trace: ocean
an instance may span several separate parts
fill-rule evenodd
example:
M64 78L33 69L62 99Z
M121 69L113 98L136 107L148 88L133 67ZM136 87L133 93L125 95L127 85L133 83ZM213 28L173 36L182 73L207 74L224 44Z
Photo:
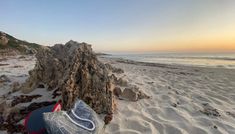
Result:
M233 53L109 53L112 54L107 57L122 58L137 61L144 62L155 63L172 64L176 64L190 66L210 67L223 68L228 68L235 69L235 52Z

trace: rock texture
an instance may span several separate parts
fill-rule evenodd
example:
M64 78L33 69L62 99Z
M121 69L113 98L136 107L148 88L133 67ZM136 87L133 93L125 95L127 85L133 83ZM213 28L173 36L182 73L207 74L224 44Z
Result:
M138 87L134 86L129 87L125 88L121 95L121 98L126 100L133 101L137 101L141 99L150 98L150 97L141 91L140 91Z
M108 72L104 64L97 60L96 56L93 52L90 45L83 43L78 43L74 41L70 41L64 45L58 44L52 47L47 47L40 50L38 52L36 55L37 61L34 69L30 72L30 76L26 83L20 88L25 92L30 92L41 84L43 84L50 89L56 89L62 91L62 105L64 110L70 109L73 105L76 99L78 98L86 102L90 106L98 113L112 114L113 100L112 93L110 83L110 79L108 76Z

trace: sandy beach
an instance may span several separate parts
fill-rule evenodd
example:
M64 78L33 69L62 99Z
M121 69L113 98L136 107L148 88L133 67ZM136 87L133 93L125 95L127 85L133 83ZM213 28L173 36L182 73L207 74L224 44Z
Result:
M178 65L172 65L152 63L136 62L123 59L98 57L101 62L110 64L114 67L123 69L125 73L115 74L118 78L121 78L130 84L139 87L140 90L151 97L148 99L143 99L133 102L120 99L116 97L116 109L114 112L113 119L109 124L105 126L104 133L109 134L159 134L231 134L235 133L235 73L234 69L218 68L194 67ZM8 103L14 100L14 96L25 95L20 90L9 94L8 92L11 91L13 83L18 82L23 83L28 76L28 71L33 68L35 61L35 57L26 57L22 58L18 57L10 58L1 62L1 75L5 75L10 81L1 83L1 103L6 99ZM34 95L41 95L41 97L33 99L32 101L25 103L18 103L15 107L27 106L35 102L58 100L59 96L53 99L53 91L48 91L44 88L37 88L27 96ZM121 86L121 89L124 90L125 86Z
M0 134L112 134L235 134L235 0L175 0L171 1L159 0L134 0L102 1L98 0L70 1L37 1L23 0L14 1L7 0L1 1L0 42Z
M49 91L45 87L41 87L37 88L33 91L27 94L23 93L19 88L26 80L29 76L29 71L33 69L35 65L37 59L33 56L21 55L16 55L18 56L13 56L1 57L0 60L0 65L1 63L0 70L0 111L1 115L0 117L0 121L1 127L0 134L10 133L14 133L14 131L21 131L18 133L26 133L21 130L24 130L23 124L24 122L25 113L29 113L33 110L31 108L35 109L36 108L44 105L49 102L54 102L58 100L59 98L57 95L55 98L55 90ZM8 116L12 118L10 122L13 124L9 124L5 125L3 121L4 120L8 119ZM9 132L5 131L5 129L9 129ZM17 127L13 126L17 125Z
M235 133L235 71L231 69L219 68L208 68L173 65L169 65L137 62L119 59L101 58L99 59L105 63L109 63L115 67L123 69L125 73L118 76L126 80L130 83L139 87L142 91L151 96L151 99L145 99L134 102L128 102L124 100L117 100L117 109L114 115L113 121L107 126L106 125L105 133L122 134L139 134L143 133L148 134L222 134L231 134Z

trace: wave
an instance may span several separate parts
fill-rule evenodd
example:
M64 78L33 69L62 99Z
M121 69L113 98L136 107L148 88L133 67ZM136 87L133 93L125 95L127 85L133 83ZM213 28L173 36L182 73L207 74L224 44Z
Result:
M215 60L222 60L231 61L235 61L235 58L225 57L175 57L171 56L173 57L154 57L157 58L165 58L180 59L200 59Z

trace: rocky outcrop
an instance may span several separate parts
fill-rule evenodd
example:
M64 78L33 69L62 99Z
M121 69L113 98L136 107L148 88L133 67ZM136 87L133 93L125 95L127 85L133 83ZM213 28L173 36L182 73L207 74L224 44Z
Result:
M18 54L35 54L37 51L41 46L39 44L33 43L29 43L29 42L17 39L14 37L6 33L0 31L0 56L14 56Z
M98 113L112 114L113 100L112 93L110 83L110 79L108 76L108 72L104 64L97 60L97 59L91 48L91 45L84 43L78 43L74 41L70 41L64 45L60 44L57 44L52 47L47 47L40 49L36 55L37 61L34 69L29 72L30 76L26 83L20 88L25 92L30 92L41 84L44 84L49 89L56 89L62 91L62 106L64 110L70 109L73 105L76 99L78 98L86 102L92 109Z

